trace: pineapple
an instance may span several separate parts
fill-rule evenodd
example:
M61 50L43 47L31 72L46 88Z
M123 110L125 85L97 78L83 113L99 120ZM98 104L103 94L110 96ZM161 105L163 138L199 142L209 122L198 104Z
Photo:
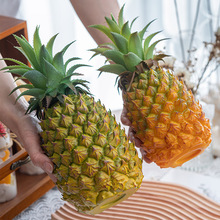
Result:
M107 26L101 25L92 25L91 27L98 29L108 36L112 42L100 45L96 48L91 50L94 54L93 57L99 54L107 58L107 61L113 61L98 69L102 72L108 72L117 74L118 86L122 91L124 103L128 118L135 133L135 137L140 139L143 143L141 147L147 154L147 159L155 163L162 168L181 166L185 162L202 153L209 145L211 141L211 133L209 120L205 118L205 115L198 101L196 101L191 91L188 90L182 81L179 81L171 71L162 69L157 62L167 56L163 54L154 54L155 46L161 41L166 39L161 39L151 44L152 38L160 32L153 33L149 35L144 39L144 35L152 21L145 26L140 32L131 32L132 25L135 19L134 19L130 26L128 21L124 22L123 17L124 5L120 11L117 22L113 16L110 18L106 17Z
M20 76L29 80L31 84L18 86L12 92L18 89L23 88L28 89L20 94L18 98L25 95L32 95L27 113L35 111L39 119L42 130L40 134L43 140L42 147L48 156L53 162L55 167L54 174L57 178L56 184L58 188L62 193L63 199L74 204L78 211L89 214L96 214L126 199L136 191L140 186L143 178L142 169L142 160L140 159L133 143L129 142L125 132L110 111L107 111L100 101L95 101L88 91L87 81L73 78L81 74L74 72L77 68L83 66L83 64L76 64L72 66L67 70L67 66L70 62L80 59L75 57L68 60L64 63L63 58L64 53L72 43L68 44L64 49L53 56L52 51L53 46L56 35L51 38L46 46L42 44L39 35L39 27L37 27L34 34L33 48L24 37L15 36L20 47L16 48L23 53L28 59L32 67L30 67L14 59L5 59L13 61L18 65L9 66L5 69Z

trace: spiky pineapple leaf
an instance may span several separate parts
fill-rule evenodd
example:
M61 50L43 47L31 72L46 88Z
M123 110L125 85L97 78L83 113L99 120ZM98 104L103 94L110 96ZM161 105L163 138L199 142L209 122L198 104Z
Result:
M124 23L124 8L125 4L121 7L118 18L118 22L119 28L123 28L122 27Z
M113 61L113 62L118 64L125 65L123 58L123 53L122 53L119 51L109 50L107 50L102 53L107 59L109 59Z
M122 26L121 31L121 35L123 36L128 40L130 36L131 32L129 25L129 22L128 21Z
M131 52L127 53L129 54L124 54L124 56L123 56L126 68L130 71L133 72L135 71L135 67L143 60L135 54Z
M109 65L105 65L100 68L99 67L99 71L104 72L114 73L118 75L119 74L128 70L122 65L118 64L107 64Z
M60 81L63 79L63 74L58 71L57 70L53 65L46 60L44 60L45 69L47 81L47 87L54 89L55 88L58 86L59 86Z
M41 89L37 88L30 88L30 89L23 92L16 98L16 101L20 98L25 95L31 95L29 96L39 97L37 98L42 99L44 97L45 93L45 91Z
M29 80L30 84L31 82L35 88L45 89L46 88L47 80L45 76L40 72L36 70L32 69L34 70L30 70L23 74L23 77Z
M129 39L128 42L128 51L133 53L135 54L142 59L144 58L144 55L142 47L142 43L140 38L138 32L135 32L131 34Z
M22 84L24 85L20 85L15 88L11 91L9 95L10 95L16 91L16 90L24 88L25 89L29 89L33 88L33 85L29 84Z
M162 31L158 31L158 32L153 33L146 38L144 42L144 51L146 51L149 47L150 42L154 36L161 32Z
M45 75L47 74L45 68L45 60L46 60L50 63L52 63L52 58L49 53L46 47L44 46L46 45L42 45L39 52L39 60L41 68L41 72Z
M139 35L142 42L144 35L148 28L156 19L155 19L151 21L139 32Z
M59 52L55 55L53 59L53 63L52 63L56 69L62 73L64 75L65 75L65 71L66 71L63 59L63 52L61 52L63 51Z
M90 27L95 28L101 31L105 34L114 42L114 39L111 34L111 30L107 27L103 25L92 25L88 27Z
M75 65L69 68L66 74L67 76L73 73L77 68L82 67L87 67L85 66L89 67L89 65L83 64L75 64Z
M16 47L28 60L35 69L39 70L40 68L40 67L37 60L34 49L33 48L25 38L19 37L15 35L13 35L17 41L20 46L21 47Z
M134 23L138 18L139 17L135 17L132 21L130 27L131 30Z
M53 48L54 42L58 34L56 34L51 38L50 39L47 44L46 46L46 50L47 49L49 54L50 54L52 60L53 54Z
M156 45L160 42L164 40L167 40L169 38L163 38L165 39L161 39L155 42L149 47L148 48L145 52L144 56L146 60L147 59L152 59L153 57L153 52Z
M111 32L113 33L111 33L114 39L114 41L116 45L120 52L121 51L123 53L127 53L128 51L128 40L124 37L121 35L117 33Z
M73 61L77 60L81 60L81 58L79 57L73 57L69 59L65 62L64 67L65 65L65 69L67 69L68 64Z
M33 41L33 45L37 60L38 60L39 63L40 61L40 49L42 45L41 40L39 36L39 26L37 26L34 33Z
M115 21L110 19L111 18L105 17L105 19L112 33L113 32L120 34L118 33L120 33L120 29L116 22Z

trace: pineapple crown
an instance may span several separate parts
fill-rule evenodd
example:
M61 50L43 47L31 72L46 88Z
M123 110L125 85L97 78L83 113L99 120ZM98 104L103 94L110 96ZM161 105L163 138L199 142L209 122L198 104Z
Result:
M10 58L2 58L5 60L12 61L17 65L12 65L2 68L2 70L8 70L6 71L21 76L17 79L26 79L31 83L29 84L21 85L12 90L10 94L14 92L18 89L23 88L27 89L18 96L16 102L21 96L28 95L32 96L29 102L29 106L26 113L29 113L35 110L39 119L42 117L42 109L47 108L53 105L58 102L63 102L65 95L83 93L91 94L88 91L87 81L80 79L73 79L73 76L83 75L74 71L81 66L89 66L84 64L76 64L67 69L68 64L73 61L81 59L77 57L70 58L65 63L63 57L66 51L69 47L74 41L65 46L61 51L57 53L53 56L53 48L54 42L58 34L54 35L48 42L46 45L42 44L39 35L39 26L37 26L34 33L33 44L33 48L29 43L24 36L19 37L15 35L14 36L20 46L14 48L19 50L27 59L31 65L31 67L17 60Z
M151 34L144 39L144 35L150 25L154 20L148 23L141 31L137 32L132 32L131 30L134 23L137 18L133 19L129 26L129 21L124 22L123 16L124 10L124 4L119 13L118 20L117 22L112 14L111 18L105 17L106 23L107 21L107 26L101 25L92 25L91 27L95 28L103 32L113 42L111 43L101 44L96 48L90 50L96 53L92 57L100 54L107 58L107 60L113 61L115 63L105 65L98 69L102 72L107 72L114 73L118 75L124 72L133 72L137 70L136 66L143 62L145 62L148 66L152 66L157 63L158 60L162 60L166 55L164 54L154 55L154 50L156 45L161 41L168 39L166 38L158 40L151 44L150 43L154 36L161 32L161 31L156 32Z

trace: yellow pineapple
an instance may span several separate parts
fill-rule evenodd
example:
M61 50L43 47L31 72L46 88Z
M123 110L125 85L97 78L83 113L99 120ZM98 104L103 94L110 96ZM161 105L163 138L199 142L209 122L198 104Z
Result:
M153 33L149 35L144 39L144 35L148 27L153 21L149 23L139 32L131 32L131 28L134 20L130 26L128 21L124 22L123 17L124 5L120 11L117 22L113 16L110 18L106 17L107 26L99 25L92 25L92 27L101 31L111 39L112 43L100 45L96 48L91 50L95 52L94 56L100 54L106 57L108 61L114 61L110 64L107 64L98 69L102 72L110 72L118 75L118 85L122 91L124 103L127 113L127 117L131 122L131 126L135 132L135 137L139 138L142 142L142 148L146 151L148 159L154 162L162 168L171 167L176 167L200 154L208 147L211 142L211 133L209 120L205 118L205 115L198 101L196 101L191 91L187 90L183 82L178 80L171 71L162 69L157 62L167 55L162 54L154 55L154 48L162 39L150 44L153 37L160 32Z
M95 101L88 91L87 81L75 78L80 74L74 71L85 64L76 64L68 68L70 62L78 60L79 58L74 57L64 62L63 57L64 53L72 43L68 44L65 48L53 56L52 51L54 42L56 35L50 39L46 46L42 44L39 35L39 29L37 26L34 36L34 44L33 48L24 37L15 36L20 46L18 49L27 57L32 66L32 68L14 59L6 59L14 62L19 65L9 66L3 69L9 69L10 72L18 74L29 80L32 84L21 84L12 91L23 88L28 90L23 91L18 98L24 95L28 95L32 96L29 102L29 106L27 113L36 111L42 129L41 136L43 140L42 147L48 156L54 162L54 174L57 178L56 185L62 193L63 199L74 204L78 211L90 214L96 214L126 199L135 192L140 186L143 178L142 169L142 162L138 155L133 143L130 143L127 136L110 111L107 111L100 101Z

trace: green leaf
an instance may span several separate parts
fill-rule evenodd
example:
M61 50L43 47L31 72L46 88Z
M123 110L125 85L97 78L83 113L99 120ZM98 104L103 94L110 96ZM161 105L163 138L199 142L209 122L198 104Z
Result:
M35 55L35 51L34 50L27 40L24 38L19 37L15 35L14 36L16 39L18 43L21 47L22 48L16 47L19 51L23 53L28 60L35 69L39 70L40 67L39 66L37 59Z
M152 23L157 19L155 19L151 21L139 32L139 35L142 42L144 35L151 23Z
M2 58L4 59L0 59L0 60L9 61L13 62L19 65L19 66L23 66L23 67L31 69L32 68L27 65L15 59L11 58ZM17 65L16 64L16 66L17 66Z
M63 51L59 52L55 55L53 59L53 63L54 67L64 75L65 75L65 68L63 58L63 52L61 52Z
M130 27L131 30L134 23L137 19L139 17L135 17L132 21Z
M135 54L131 52L128 52L130 53L124 55L124 60L126 67L129 71L134 72L136 68L136 66L143 60Z
M49 54L50 54L52 60L53 54L53 48L54 42L58 34L55 35L51 38L50 39L48 42L46 46L46 50L47 49Z
M122 27L121 31L121 35L125 37L126 39L130 39L129 38L131 34L131 31L129 26L129 22L127 21Z
M45 93L45 91L41 89L36 88L32 88L32 89L27 90L23 92L17 97L16 101L17 103L17 100L21 97L25 95L31 95L29 96L39 97L37 98L42 99L44 97Z
M122 73L123 72L127 71L127 69L123 66L119 64L107 64L109 65L105 65L100 68L99 67L99 71L103 72L107 72L116 74L118 75Z
M125 65L123 58L123 53L122 53L119 51L112 50L108 50L104 52L103 53L103 54L106 58L111 60L115 63L118 64Z
M167 40L169 38L163 38L165 39L161 39L155 42L146 50L144 55L145 59L152 59L153 57L153 52L156 45L160 42L164 40Z
M111 31L111 32L115 32L119 34L120 34L120 29L116 22L115 22L109 18L107 17L105 17L105 19Z
M36 56L38 60L38 62L40 62L39 58L40 54L40 49L42 45L41 40L39 36L39 26L37 26L34 33L33 42L34 49Z
M11 91L9 95L10 95L16 91L16 90L24 88L29 89L33 88L33 85L29 84L22 84L24 85L20 85L15 88Z
M65 64L65 71L67 67L70 62L77 60L81 60L81 58L77 57L73 57L69 59L65 62L64 66Z
M40 72L36 70L29 70L31 71L27 71L23 76L24 77L30 81L33 85L36 88L45 89L46 87L47 80L45 76Z
M77 68L85 66L84 67L86 66L89 67L89 65L83 64L77 64L69 68L69 70L68 70L66 75L68 76L69 75L73 73Z
M136 33L132 33L130 36L128 43L128 51L133 53L137 55L139 57L141 58L139 59L143 59L144 58L143 54L144 55L142 47L142 43L140 38L138 32L134 32Z
M92 26L88 26L96 29L97 29L101 31L106 35L109 37L107 38L110 38L114 43L114 39L112 35L111 34L111 30L107 27L103 25L90 25Z
M161 32L162 31L158 31L158 32L153 33L146 38L144 42L144 51L146 51L148 49L150 42L154 36Z
M64 47L61 51L63 54L64 55L66 51L75 41L73 41L71 42Z
M52 89L57 87L57 85L58 87L60 82L63 78L63 75L58 71L57 70L53 65L46 60L44 60L45 64L45 69L47 76L46 74L47 82L47 86L48 88L52 88Z
M113 33L111 33L114 39L114 41L116 45L119 50L120 51L125 54L128 52L128 40L126 38L121 35L117 33L111 32Z
M119 13L118 20L119 28L121 29L124 23L124 11L125 3L121 8Z
M42 45L40 49L39 56L39 58L41 66L41 72L45 75L46 75L45 66L44 67L45 61L46 60L51 63L52 63L52 60L48 50L46 49L45 45Z

